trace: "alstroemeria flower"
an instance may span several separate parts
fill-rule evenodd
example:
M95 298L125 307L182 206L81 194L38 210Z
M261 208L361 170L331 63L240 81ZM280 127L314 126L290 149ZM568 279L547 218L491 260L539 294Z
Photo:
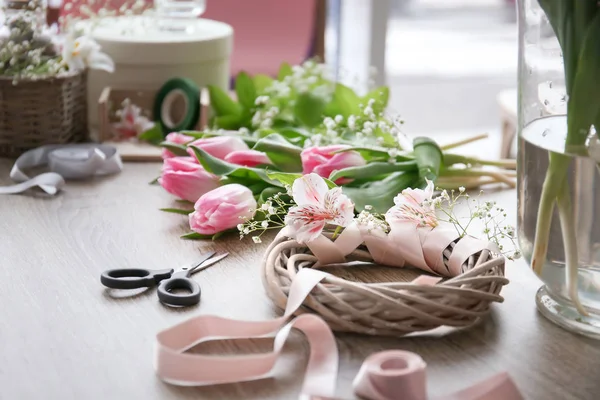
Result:
M112 59L106 54L100 51L101 48L99 44L89 36L82 36L75 39L70 35L67 35L62 45L62 54L63 62L68 66L69 70L83 70L87 68L97 69L106 71L110 73L114 72L115 65Z
M117 112L120 118L120 122L114 123L113 127L118 138L132 138L136 137L147 130L153 127L154 123L144 116L143 116L139 107L131 103L130 99L126 99L123 103L123 108Z
M432 181L427 180L427 185L425 189L414 189L408 188L404 190L394 198L395 205L387 211L385 218L392 230L395 224L408 222L423 227L425 226L434 227L438 225L438 220L435 212L435 208L432 201L434 186Z
M311 173L295 180L292 186L292 195L297 206L291 207L285 219L285 224L289 226L291 235L301 244L313 240L320 235L324 227L328 224L332 224L344 227L348 226L352 221L354 216L354 205L350 199L342 193L342 189L338 187L329 190L324 179L315 173Z

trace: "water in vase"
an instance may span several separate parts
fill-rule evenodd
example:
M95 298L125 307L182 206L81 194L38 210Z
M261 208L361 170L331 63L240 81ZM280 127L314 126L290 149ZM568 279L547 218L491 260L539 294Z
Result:
M573 149L573 158L568 175L570 195L573 205L576 227L579 265L578 284L580 301L591 314L589 318L583 317L572 308L567 292L562 234L558 213L555 206L549 239L546 263L543 268L541 278L547 287L537 294L538 306L545 315L553 319L548 313L561 313L562 317L580 325L576 329L592 336L600 336L600 219L600 174L597 161L588 155L586 149ZM538 208L548 163L548 151L564 154L567 125L565 116L552 116L536 119L522 129L519 140L518 225L519 244L524 257L530 264L534 242ZM593 158L594 151L589 151Z

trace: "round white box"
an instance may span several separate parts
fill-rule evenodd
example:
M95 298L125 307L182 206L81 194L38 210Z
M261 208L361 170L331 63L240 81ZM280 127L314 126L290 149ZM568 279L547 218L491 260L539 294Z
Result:
M115 71L111 73L90 69L88 73L88 114L90 130L95 131L98 126L98 100L104 88L108 86L115 89L158 91L167 80L176 77L190 78L201 88L211 84L227 90L230 82L230 57L233 45L233 28L229 25L221 22L205 19L198 19L186 21L187 30L164 30L158 29L157 19L149 17L130 16L124 17L107 18L92 28L91 34L101 47L103 52L109 55L115 63Z

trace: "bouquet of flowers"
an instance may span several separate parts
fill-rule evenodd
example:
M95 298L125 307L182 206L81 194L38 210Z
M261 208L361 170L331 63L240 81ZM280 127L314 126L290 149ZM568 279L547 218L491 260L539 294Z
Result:
M514 160L493 161L464 156L451 151L460 145L484 138L480 136L441 147L430 138L418 137L411 140L401 132L402 121L386 113L389 95L388 87L379 87L361 96L352 89L330 79L326 65L311 60L293 67L284 63L276 80L264 75L250 76L242 72L235 79L236 100L216 87L209 87L211 105L213 113L209 129L201 132L171 132L162 144L164 163L162 174L157 180L166 191L195 206L187 208L168 208L162 210L188 215L192 231L186 238L213 238L240 226L245 230L244 221L252 219L263 228L277 226L279 219L267 217L282 214L277 210L289 208L290 188L293 182L303 175L314 173L324 178L330 187L336 187L353 202L352 214L368 210L382 214L394 205L394 197L405 188L425 188L429 181L442 189L469 189L492 183L500 183L514 186ZM257 210L265 211L263 217Z
M20 80L37 80L57 77L89 68L100 69L110 72L114 72L114 64L110 57L101 52L100 46L89 36L79 35L73 30L63 35L59 35L56 27L51 28L39 22L39 14L43 6L39 5L32 10L27 9L13 13L0 28L0 76L11 77L15 84Z

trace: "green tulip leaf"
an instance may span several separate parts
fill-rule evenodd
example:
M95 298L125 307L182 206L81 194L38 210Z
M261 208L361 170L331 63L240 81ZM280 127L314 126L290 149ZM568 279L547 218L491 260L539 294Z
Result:
M242 183L248 186L258 181L262 181L274 186L282 186L280 183L268 177L265 169L245 167L229 163L212 156L203 150L195 146L190 146L199 162L207 171L219 176L225 176L229 178L233 178L238 182Z
M398 163L378 162L373 162L363 166L350 167L335 171L330 175L329 179L335 182L336 181L341 178L346 178L362 180L366 180L380 177L394 172L405 171L417 171L417 164L413 161L409 161L407 162Z
M368 205L373 207L373 212L385 214L394 204L393 198L403 190L411 187L419 181L419 175L415 172L396 172L389 175L384 180L370 182L357 187L342 186L343 192L354 202L356 211L361 212Z
M418 137L413 140L413 151L416 163L418 167L419 175L422 180L428 179L434 182L436 181L439 175L443 160L443 154L438 144L432 139L425 137Z
M284 172L292 172L302 170L302 164L300 154L302 152L301 148L290 143L282 136L276 133L273 133L257 141L253 148L253 149L266 153L269 158L277 168Z
M278 194L283 195L285 192L280 188L272 187L268 187L263 190L260 194L258 200L258 204L261 205L267 202L269 199Z
M165 136L160 123L154 123L154 125L149 129L141 133L138 137L139 140L148 142L154 144L158 144L164 141Z
M170 151L177 156L188 156L185 145L176 144L171 142L164 141L158 145Z
M194 209L188 210L173 208L161 208L160 211L171 213L179 214L184 215L188 215L193 212L194 212Z

